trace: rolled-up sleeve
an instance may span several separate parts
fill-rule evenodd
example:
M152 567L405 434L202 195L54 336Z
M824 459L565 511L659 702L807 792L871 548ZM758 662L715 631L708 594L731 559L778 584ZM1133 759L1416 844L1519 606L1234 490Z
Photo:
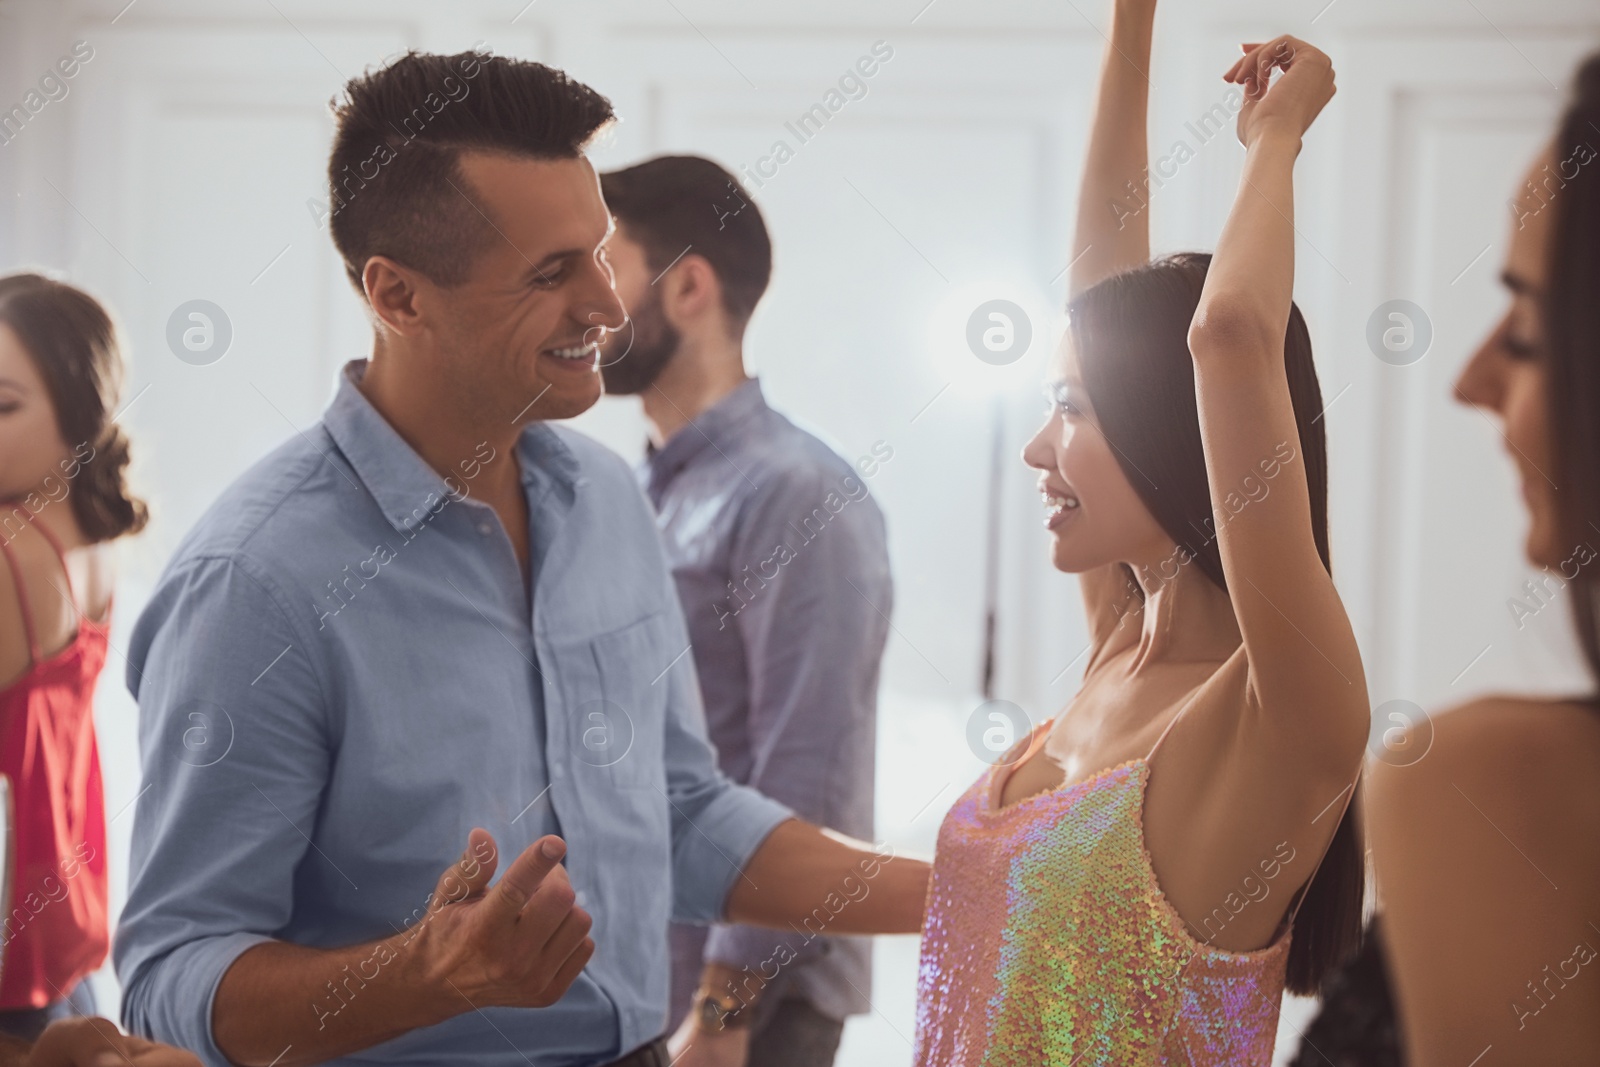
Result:
M331 756L325 699L310 656L312 636L291 625L287 606L265 575L238 559L195 558L164 578L133 633L128 660L128 684L138 703L142 780L133 829L128 900L120 919L113 955L124 991L123 1022L134 1032L194 1050L208 1064L227 1065L212 1036L212 1005L221 977L244 951L273 937L291 918L294 872L306 856Z
M678 596L663 557L664 595L670 603L665 627L671 655L677 655L662 681L669 686L665 726L664 755L672 838L673 916L676 921L704 924L723 918L729 891L763 841L777 825L794 816L788 806L729 780L717 767L715 751L707 739L703 707L693 657L687 654L689 641Z
M731 573L759 574L763 586L736 615L749 678L748 745L753 761L748 785L811 821L866 837L872 830L872 751L879 666L887 634L891 589L882 517L866 496L847 497L839 477L803 467L770 476L742 514L730 558ZM746 926L718 925L708 936L703 958L732 966L757 968L775 953L775 932ZM825 951L825 939L787 938L797 958L809 958Z

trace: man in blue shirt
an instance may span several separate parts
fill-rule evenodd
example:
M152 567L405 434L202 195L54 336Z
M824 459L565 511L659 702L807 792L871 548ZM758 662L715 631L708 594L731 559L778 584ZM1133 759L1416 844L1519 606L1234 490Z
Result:
M708 729L724 774L786 804L801 817L860 838L872 836L877 688L893 595L883 518L865 483L894 452L878 441L854 465L767 405L758 381L746 375L742 337L771 276L771 244L760 210L731 174L707 158L665 155L602 176L602 190L618 226L609 248L618 291L630 313L630 328L608 338L600 361L607 392L639 396L650 427L650 451L639 473L657 516L682 603L705 701ZM801 929L788 936L745 925L673 925L672 1020L679 1021L677 1067L747 1063L764 1067L826 1067L834 1061L846 1016L870 1011L870 943ZM781 940L797 955L768 982L745 994L742 975L760 969ZM718 1005L751 1001L742 1025L706 1030Z
M799 925L820 911L839 932L910 931L919 927L927 866L833 838L719 774L708 742L680 607L647 504L620 458L551 422L586 410L599 396L595 343L625 321L602 250L611 224L583 146L612 118L605 98L545 66L467 52L453 57L411 54L346 86L329 167L331 232L374 325L372 359L347 365L325 419L266 458L227 490L181 545L131 637L128 679L139 704L144 783L136 811L130 889L114 951L130 1028L195 1050L207 1064L664 1065L668 917Z

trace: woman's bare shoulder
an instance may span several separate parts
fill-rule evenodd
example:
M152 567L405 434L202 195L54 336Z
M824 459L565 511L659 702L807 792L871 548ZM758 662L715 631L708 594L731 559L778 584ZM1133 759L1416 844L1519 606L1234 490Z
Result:
M1433 737L1429 749L1414 766L1429 777L1442 773L1503 779L1507 770L1566 767L1600 780L1600 703L1574 699L1546 699L1498 694L1484 696L1432 715L1427 725ZM1571 778L1561 782L1548 774L1536 776L1537 781L1519 781L1517 790L1537 794L1548 784L1559 793L1575 784Z
M69 596L69 588L77 588L92 619L101 620L110 601L112 571L109 545L78 545L69 550L76 562L76 576L70 584L62 571L63 563L50 543L38 531L25 527L18 531L0 530L0 537L5 537L5 557L0 563L0 687L7 685L26 672L30 659L24 610L44 655L48 656L70 641L78 625L77 610Z
M1588 1010L1587 994L1538 999L1533 986L1564 967L1562 984L1574 978L1600 940L1590 922L1600 903L1600 713L1583 702L1498 696L1481 698L1438 715L1412 732L1431 731L1431 743L1405 749L1421 758L1372 765L1367 820L1391 971L1406 1029L1411 1063L1471 1063L1489 1049L1516 1048L1516 1057L1484 1062L1553 1063L1593 1062L1589 1052L1600 1042L1600 1017Z
M1446 832L1454 825L1489 826L1512 841L1558 848L1578 870L1600 868L1600 706L1577 699L1544 699L1492 694L1440 712L1411 730L1420 757L1404 764L1376 762L1370 772L1371 817L1380 831L1384 822L1409 824L1421 831L1412 815L1425 810L1432 814L1430 833Z

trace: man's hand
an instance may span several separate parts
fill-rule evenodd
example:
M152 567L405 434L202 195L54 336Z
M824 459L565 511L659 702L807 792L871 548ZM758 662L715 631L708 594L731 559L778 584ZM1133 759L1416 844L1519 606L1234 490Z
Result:
M201 1061L189 1052L120 1033L114 1023L104 1018L78 1018L54 1022L42 1034L23 1063L25 1067L169 1067L201 1067Z
M560 837L546 836L533 843L513 862L493 889L487 888L499 862L493 838L483 828L472 829L466 853L440 879L422 929L407 952L423 983L447 998L462 998L473 1006L547 1007L560 999L592 956L591 915L575 905L575 894L560 862L566 850Z
M669 1056L673 1067L745 1067L749 1046L750 1035L747 1026L713 1033L700 1029L697 1012L692 1010L668 1042Z
M470 832L467 850L441 875L425 914L407 929L383 939L338 949L319 949L270 940L244 951L223 975L212 1010L214 1039L229 1061L242 1067L303 1067L328 1061L476 1009L491 1006L546 1007L560 999L592 956L591 917L575 904L575 894L560 862L566 846L559 837L545 835L515 859L492 889L488 887L499 863L496 844L488 832L478 827ZM360 975L344 997L332 992L341 975Z

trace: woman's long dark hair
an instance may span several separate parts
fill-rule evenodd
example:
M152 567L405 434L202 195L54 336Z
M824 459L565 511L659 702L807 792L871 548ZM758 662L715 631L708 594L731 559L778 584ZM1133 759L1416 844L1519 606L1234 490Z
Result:
M1563 117L1555 142L1556 168L1564 184L1553 197L1554 220L1546 307L1547 407L1556 483L1556 522L1563 545L1600 543L1600 383L1600 128L1600 57L1597 53L1579 68L1571 101ZM1592 677L1600 685L1600 561L1590 561L1572 580L1572 610L1578 636Z
M82 534L92 542L101 542L141 530L148 519L145 505L128 492L124 475L130 458L128 438L112 420L122 375L123 363L114 325L99 303L81 290L34 273L21 273L0 277L0 320L14 332L40 372L50 394L60 433L79 465L68 483L68 499Z
M1195 566L1219 587L1226 589L1205 463L1188 335L1211 259L1209 254L1185 253L1164 257L1105 280L1075 297L1068 309L1083 382L1105 437L1113 444L1121 469L1151 514ZM1288 961L1287 988L1294 993L1314 994L1323 978L1360 944L1365 879L1364 846L1353 803L1348 806L1319 869L1303 893ZM1298 308L1292 305L1284 345L1286 372L1298 429L1298 451L1307 478L1314 540L1323 564L1331 570L1327 526L1327 454L1321 415L1323 406L1306 324Z

